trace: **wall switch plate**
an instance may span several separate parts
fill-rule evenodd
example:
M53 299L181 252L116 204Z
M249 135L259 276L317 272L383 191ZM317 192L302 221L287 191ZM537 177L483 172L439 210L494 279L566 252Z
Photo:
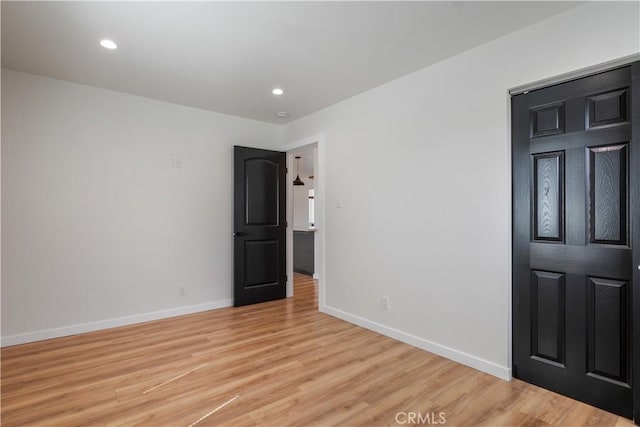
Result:
M381 310L385 311L389 311L390 307L389 297L385 296L382 296L380 302L381 306Z

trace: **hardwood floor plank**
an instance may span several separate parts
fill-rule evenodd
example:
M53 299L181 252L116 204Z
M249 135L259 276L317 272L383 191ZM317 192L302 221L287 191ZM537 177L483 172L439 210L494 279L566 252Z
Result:
M632 426L627 420L517 380L505 382L483 373L318 312L316 283L311 277L295 274L295 298L239 308L228 308L2 349L1 420L3 426L188 426L197 421L196 426L371 426L398 425L397 415L410 412L423 414L445 412L447 425L460 426L477 425Z

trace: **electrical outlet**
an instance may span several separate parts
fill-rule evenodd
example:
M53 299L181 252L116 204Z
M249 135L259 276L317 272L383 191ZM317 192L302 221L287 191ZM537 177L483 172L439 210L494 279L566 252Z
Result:
M186 284L183 284L179 286L179 296L183 297L188 295L188 291L187 286Z
M390 306L389 297L385 296L383 296L380 301L381 306L381 310L385 311L389 311L390 310Z

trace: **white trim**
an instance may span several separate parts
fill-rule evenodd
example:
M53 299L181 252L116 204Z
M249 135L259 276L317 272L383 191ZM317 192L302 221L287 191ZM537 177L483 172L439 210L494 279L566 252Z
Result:
M506 206L506 213L507 220L505 224L505 228L507 239L505 247L505 293L507 300L505 318L507 334L506 347L507 363L509 367L513 367L513 343L512 328L513 320L512 313L513 305L512 300L513 278L512 270L513 254L512 250L513 238L512 222L513 196L512 181L513 177L512 150L512 131L511 96L507 90L505 98L505 112L507 116L506 143L506 162L509 166L506 173L507 194L506 195L508 202Z
M399 330L366 319L340 310L332 307L321 305L320 311L335 317L413 346L481 371L507 381L511 380L511 369L458 350L432 342Z
M318 143L319 146L321 142L324 142L324 133L319 133L314 135L298 140L294 142L287 143L286 145L280 147L280 150L287 152L300 149L307 146L311 146L315 143Z
M222 308L229 307L234 303L232 299L213 301L205 303L162 310L110 319L55 328L7 336L1 338L0 347L4 347L50 339L124 326L190 314Z
M574 80L625 66L630 64L633 62L640 60L640 53L636 53L631 55L598 64L569 72L516 87L509 90L510 95L517 95L526 92Z

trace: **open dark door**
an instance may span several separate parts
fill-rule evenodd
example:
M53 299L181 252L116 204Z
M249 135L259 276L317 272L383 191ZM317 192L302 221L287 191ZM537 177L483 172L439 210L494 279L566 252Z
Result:
M640 262L640 147L639 122L640 62L630 66L514 96L512 100L513 154L513 372L516 377L629 418L640 416L640 291L638 267Z
M234 307L279 299L286 298L286 153L245 147L234 146Z

